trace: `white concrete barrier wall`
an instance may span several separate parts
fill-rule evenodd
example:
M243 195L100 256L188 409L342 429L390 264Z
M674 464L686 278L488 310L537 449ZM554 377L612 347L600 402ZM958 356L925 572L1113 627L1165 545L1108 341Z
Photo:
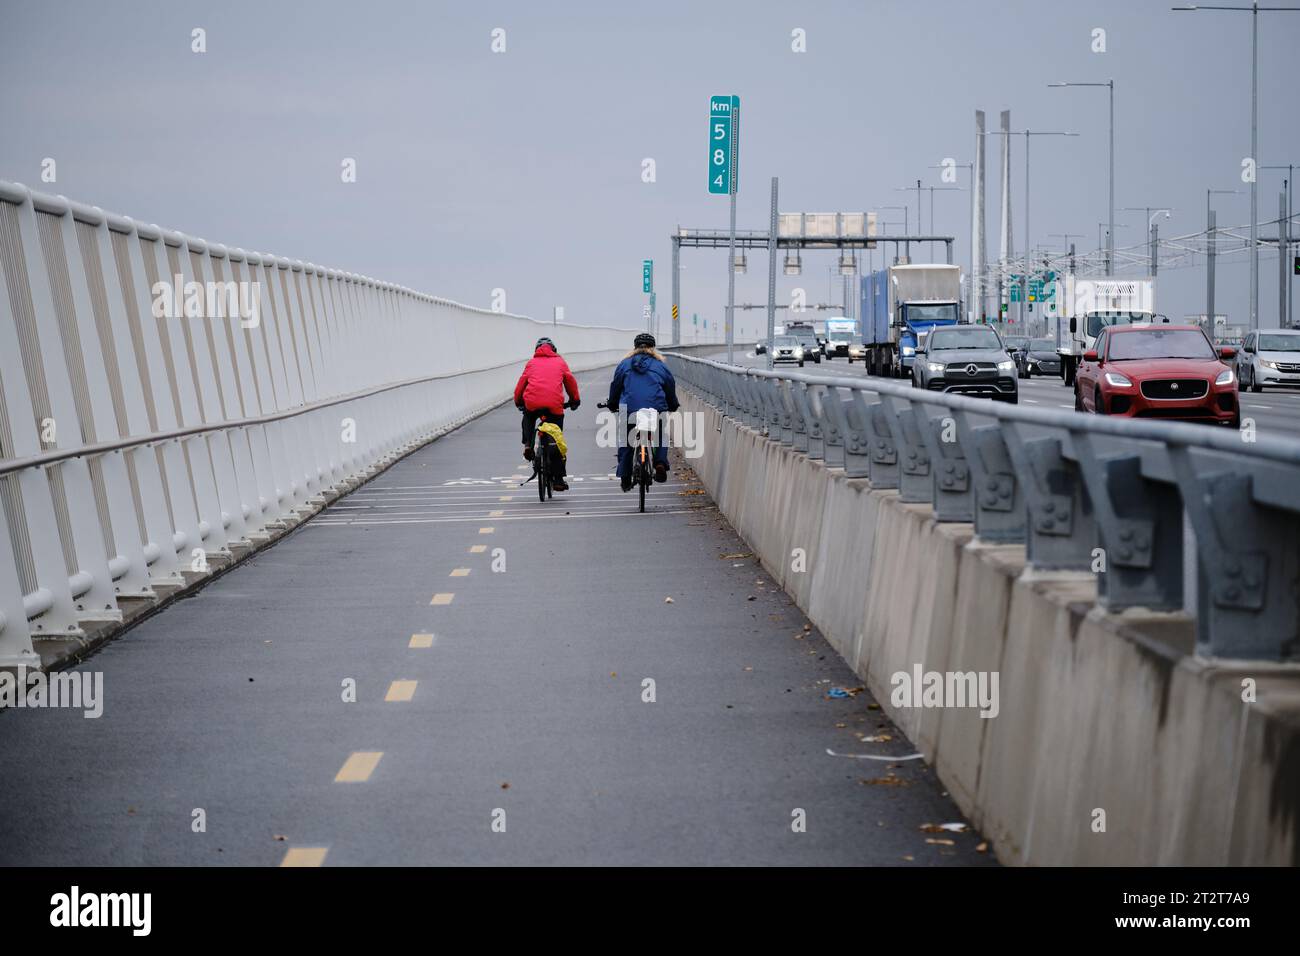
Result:
M705 415L703 455L692 464L725 515L931 764L959 805L1006 863L1052 865L1295 865L1300 862L1300 667L1286 664L1208 661L1193 656L1192 622L1183 614L1107 613L1097 606L1092 575L1027 573L1023 546L974 543L972 525L936 523L930 505L902 504L896 491L878 490L732 421L684 391L684 407ZM897 706L893 676L928 671L998 673L998 714L984 719L975 708ZM806 570L796 570L795 548L806 553Z
M120 622L123 599L153 599L157 585L182 585L187 574L201 574L209 556L229 557L231 546L256 545L310 513L407 449L508 398L538 336L551 334L575 371L610 365L629 349L628 329L559 325L468 306L355 274L215 244L0 181L0 666L36 663L30 637L81 635L87 622Z

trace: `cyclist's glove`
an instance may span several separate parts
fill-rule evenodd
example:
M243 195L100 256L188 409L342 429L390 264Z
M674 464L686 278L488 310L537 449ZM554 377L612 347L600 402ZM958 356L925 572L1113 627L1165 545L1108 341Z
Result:
M580 405L580 399L573 399L568 403L567 407L572 410L577 410Z

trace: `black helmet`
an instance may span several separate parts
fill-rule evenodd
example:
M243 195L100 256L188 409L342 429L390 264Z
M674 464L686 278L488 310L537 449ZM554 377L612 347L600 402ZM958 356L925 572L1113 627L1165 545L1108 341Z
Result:
M548 337L540 337L535 344L535 349L545 345L549 345L555 350L555 346L552 340ZM558 349L556 349L557 353Z
M644 332L638 334L634 340L634 348L654 348L657 343L653 335Z

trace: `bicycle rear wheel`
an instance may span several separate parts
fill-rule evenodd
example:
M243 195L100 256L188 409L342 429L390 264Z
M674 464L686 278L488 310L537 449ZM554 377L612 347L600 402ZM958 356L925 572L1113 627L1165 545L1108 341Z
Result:
M637 482L639 489L639 511L645 513L645 502L646 494L649 478L645 450L643 446L639 451L639 456Z
M539 444L536 455L537 483L540 501L546 502L549 482L548 451L545 442Z

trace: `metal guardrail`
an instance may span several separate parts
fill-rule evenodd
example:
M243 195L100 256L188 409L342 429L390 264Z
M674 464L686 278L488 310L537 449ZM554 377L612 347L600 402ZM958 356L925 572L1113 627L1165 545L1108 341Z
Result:
M835 378L726 365L674 354L667 358L677 379L727 417L764 433L767 437L881 489L897 489L903 502L931 502L938 522L973 522L976 537L987 542L1024 543L1031 568L1096 572L1100 603L1111 612L1133 607L1190 613L1195 621L1197 654L1222 658L1295 659L1300 646L1300 443L1264 437L1248 442L1241 433L1209 426L1102 417L1063 410L1035 409L919 389L875 378Z
M119 599L155 597L154 585L183 585L182 571L207 571L207 558L267 540L408 448L506 399L538 334L554 334L551 324L460 304L362 276L208 242L0 181L0 666L39 665L31 637L84 635L84 622L122 620ZM614 361L628 348L629 330L565 325L561 345L578 368ZM208 287L244 290L257 315L206 313ZM191 285L200 299L192 314L188 302ZM168 299L188 307L168 315Z

